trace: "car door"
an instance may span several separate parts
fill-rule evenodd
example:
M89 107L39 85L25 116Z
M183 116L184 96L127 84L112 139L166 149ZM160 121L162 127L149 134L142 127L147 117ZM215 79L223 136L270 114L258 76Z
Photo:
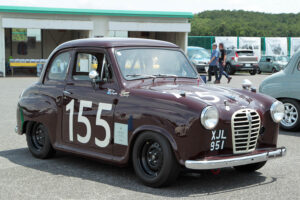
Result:
M117 83L114 77L108 57L104 49L84 49L78 48L74 54L74 65L68 77L66 85L64 89L63 128L62 138L65 144L70 147L76 148L76 150L90 154L96 153L102 157L107 159L111 158L108 156L112 154L112 147L111 140L112 140L114 113L118 87ZM96 70L100 75L98 82L93 82L89 78L89 71Z
M259 67L260 71L265 72L266 71L265 66L266 68L266 57L264 56L262 56L259 63Z
M273 60L272 62L273 58L270 56L269 55L266 59L266 70L267 72L271 72L272 70L272 64Z

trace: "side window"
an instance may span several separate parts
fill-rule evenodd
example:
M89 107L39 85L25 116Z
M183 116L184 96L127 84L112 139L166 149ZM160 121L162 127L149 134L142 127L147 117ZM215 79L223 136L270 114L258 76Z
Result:
M55 57L52 63L51 64L50 68L48 72L48 79L51 80L64 80L66 77L68 67L70 62L71 54L70 52L64 52Z
M265 62L266 61L266 57L264 56L262 57L261 58L261 62Z
M89 72L93 70L96 70L99 74L101 78L101 80L106 81L112 80L112 71L110 66L107 61L105 54L101 53L77 53L76 58L76 62L74 67L72 76L74 80L83 80L88 81L90 80L89 76Z
M73 71L73 79L76 80L89 80L89 72L93 70L97 70L99 62L98 61L99 58L96 57L96 55L85 53L78 53L76 57L76 61L75 68Z

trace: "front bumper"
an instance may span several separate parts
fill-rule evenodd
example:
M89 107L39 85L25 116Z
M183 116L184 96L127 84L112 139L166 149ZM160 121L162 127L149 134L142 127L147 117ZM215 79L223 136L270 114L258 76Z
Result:
M201 170L212 169L218 169L222 168L231 167L256 163L263 162L268 160L272 158L276 158L284 156L286 153L286 148L284 147L280 147L282 148L278 148L259 153L257 153L249 155L234 157L218 159L214 159L194 160L189 160L185 161L185 167L189 169Z

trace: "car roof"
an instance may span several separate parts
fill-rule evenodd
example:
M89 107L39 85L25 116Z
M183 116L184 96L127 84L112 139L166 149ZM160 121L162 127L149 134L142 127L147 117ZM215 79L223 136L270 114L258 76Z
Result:
M57 49L58 50L66 48L79 47L101 47L105 48L114 47L160 47L175 48L179 48L178 46L172 43L164 41L148 39L132 38L89 38L85 39L82 39L72 40L64 43L58 46Z

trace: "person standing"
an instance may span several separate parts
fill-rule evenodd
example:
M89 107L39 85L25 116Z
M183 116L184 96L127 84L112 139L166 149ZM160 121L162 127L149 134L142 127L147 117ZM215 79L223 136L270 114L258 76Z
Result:
M219 61L219 72L218 83L220 83L222 76L223 74L227 79L227 83L229 83L230 82L232 78L228 75L224 69L226 64L226 58L227 56L225 48L224 50L224 45L225 44L221 43L219 45L220 56Z
M215 78L216 79L214 83L220 83L220 81L218 79L218 69L219 52L217 49L217 45L215 42L212 47L213 49L211 56L211 58L208 64L209 64L208 77L208 82L212 81L211 80L212 72L214 72Z

